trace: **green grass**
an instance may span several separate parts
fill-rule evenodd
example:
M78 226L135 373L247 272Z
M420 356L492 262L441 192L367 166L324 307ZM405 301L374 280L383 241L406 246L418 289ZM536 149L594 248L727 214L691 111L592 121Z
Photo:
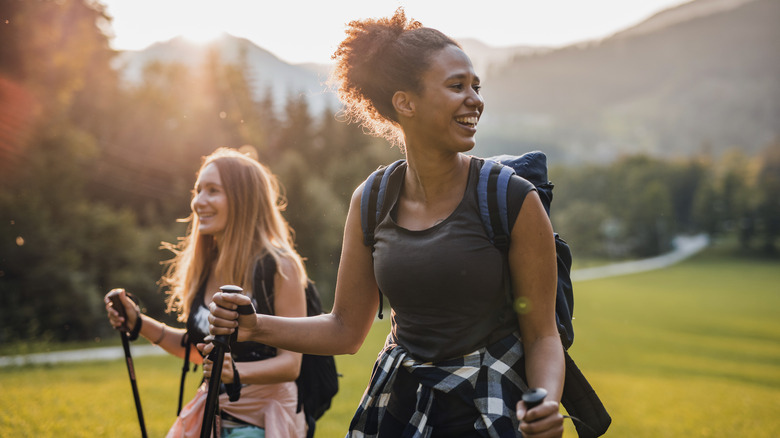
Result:
M776 313L780 306L780 263L776 261L742 259L704 254L675 267L659 271L575 284L575 343L570 352L598 392L614 419L607 437L780 437L780 422L776 414L780 404L780 326ZM138 426L126 368L122 360L108 362L0 369L0 436L71 437L138 437ZM336 357L342 385L331 409L318 423L316 438L343 437L369 377L373 363L390 325L387 320L376 323L361 351L357 355ZM181 361L170 357L141 357L135 363L149 437L163 436L175 417ZM196 374L188 374L186 399L192 396L198 379ZM576 436L569 424L565 436Z
M139 427L125 360L114 361L56 365L0 368L0 437L139 437ZM336 357L338 371L342 374L339 392L333 401L332 408L318 421L316 438L343 437L350 419L359 402L369 377L375 359L389 330L389 318L377 322L360 351L356 355ZM170 356L134 357L135 370L148 437L163 437L175 419L182 361ZM189 372L186 380L184 404L193 396L200 378L198 373Z
M780 304L780 262L716 257L705 254L669 269L640 274L575 284L575 342L571 353L602 398L614 419L608 437L780 437L780 420L776 417L780 403L780 326L777 315Z

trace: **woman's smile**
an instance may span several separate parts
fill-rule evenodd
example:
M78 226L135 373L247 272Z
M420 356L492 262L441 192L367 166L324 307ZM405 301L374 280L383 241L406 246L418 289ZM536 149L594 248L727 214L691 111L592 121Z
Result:
M193 198L191 203L191 207L198 220L198 230L201 234L208 235L217 236L222 234L227 226L228 218L228 212L227 197L223 187L218 168L213 163L206 166L200 174L196 184Z

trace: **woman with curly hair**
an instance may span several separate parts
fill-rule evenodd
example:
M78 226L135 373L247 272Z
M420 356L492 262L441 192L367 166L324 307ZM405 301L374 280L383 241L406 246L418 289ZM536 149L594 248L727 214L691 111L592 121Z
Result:
M374 367L371 380L350 426L349 436L410 437L554 437L563 434L563 416L558 412L564 377L564 355L554 316L557 272L552 227L532 183L513 176L508 190L512 234L507 262L487 236L479 216L476 182L484 161L466 154L475 146L475 134L485 104L480 92L480 80L463 48L443 33L410 21L401 8L391 17L350 22L346 37L334 54L336 64L333 76L348 117L403 149L407 161L392 172L384 204L390 207L377 221L373 249L364 243L361 225L361 185L353 194L346 224L332 313L308 319L239 315L233 310L247 299L217 293L211 306L212 334L230 334L238 327L238 339L250 339L291 350L317 354L351 354L359 350L371 326L381 299L379 289L392 306L392 329ZM543 403L529 410L520 399L527 386L545 388L549 394ZM508 293L527 304L525 313L514 313Z
M203 365L205 379L210 378L211 362L201 355L209 334L208 305L221 285L239 285L244 289L245 298L267 313L283 317L300 317L306 314L305 290L307 278L302 259L295 250L291 230L281 214L284 205L275 176L261 163L233 149L221 148L204 158L193 190L187 235L177 244L166 245L175 255L160 283L168 290L168 311L178 313L178 320L186 324L186 329L173 328L144 314L122 289L118 290L124 309L125 318L114 308L107 294L106 304L109 320L115 328L128 327L172 355L182 358L189 352L189 360ZM238 342L231 346L231 354L225 355L221 379L223 383L240 387L238 400L230 401L227 392L219 397L221 437L279 437L300 438L306 435L304 412L297 412L298 396L296 383L301 363L301 353L252 342ZM167 437L199 437L208 389L204 381L194 399L185 406L168 433ZM263 285L263 263L275 263L274 291L265 291Z

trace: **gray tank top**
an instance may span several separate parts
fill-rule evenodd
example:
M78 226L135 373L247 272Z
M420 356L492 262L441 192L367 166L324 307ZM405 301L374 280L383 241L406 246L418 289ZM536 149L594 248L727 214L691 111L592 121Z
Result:
M479 216L476 185L483 160L471 158L467 187L460 203L449 217L429 229L414 231L400 227L394 219L404 167L391 179L398 182L387 198L391 202L390 211L377 226L375 234L374 271L380 289L388 299L392 309L392 340L402 346L416 359L435 362L464 355L498 340L518 329L517 319L510 305L502 255L489 240ZM533 185L520 177L512 177L509 189L509 215L512 227L527 193L534 189Z

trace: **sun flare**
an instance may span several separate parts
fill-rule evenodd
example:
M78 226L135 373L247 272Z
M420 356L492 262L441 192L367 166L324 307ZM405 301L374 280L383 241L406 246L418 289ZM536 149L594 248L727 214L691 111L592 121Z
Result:
M197 44L207 44L219 38L225 31L223 29L216 26L209 26L198 23L191 26L185 27L180 30L180 36L190 42Z

